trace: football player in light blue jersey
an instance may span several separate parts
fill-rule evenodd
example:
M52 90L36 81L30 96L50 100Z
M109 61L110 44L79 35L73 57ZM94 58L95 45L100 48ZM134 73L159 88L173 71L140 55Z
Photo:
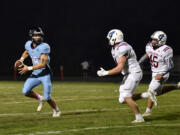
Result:
M29 71L32 71L32 73L25 83L22 92L25 96L37 99L39 100L39 105L37 109L37 111L41 111L42 107L46 100L53 109L53 117L59 117L61 113L61 112L55 102L51 97L52 88L51 77L52 73L49 65L50 61L49 52L50 54L50 46L46 43L43 42L44 33L40 27L36 27L32 29L31 29L29 33L29 35L31 38L31 40L26 42L25 46L25 50L20 59L16 61L20 61L23 62L29 55L32 60L33 66L29 66L25 65L19 71L20 74L24 74ZM32 90L33 88L40 84L41 83L42 83L44 90L44 97L36 93ZM17 64L17 63L18 62L14 63Z

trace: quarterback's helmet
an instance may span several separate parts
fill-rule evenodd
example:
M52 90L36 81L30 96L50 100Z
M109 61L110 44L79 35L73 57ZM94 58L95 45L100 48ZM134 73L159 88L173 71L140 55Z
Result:
M33 27L31 30L30 28L29 35L33 42L37 43L38 44L39 44L43 41L44 33L40 27ZM40 39L38 40L33 39L33 36L35 36L38 35L40 36Z
M117 29L112 29L114 30L110 30L108 33L107 38L109 40L109 44L112 46L123 41L124 39L123 40L123 35L122 31Z
M153 39L157 40L157 46L160 46L165 44L167 39L167 35L162 31L156 31L151 35L151 39Z
M44 33L40 27L33 27L31 30L30 28L29 35L31 37L34 35L39 35L44 36Z

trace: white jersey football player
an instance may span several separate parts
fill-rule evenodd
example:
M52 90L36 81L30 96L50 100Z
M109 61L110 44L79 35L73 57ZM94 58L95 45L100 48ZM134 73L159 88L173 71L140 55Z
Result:
M133 93L140 81L142 77L142 71L136 58L136 55L132 47L128 43L124 42L123 35L123 34L120 30L116 29L112 29L108 34L107 37L109 41L109 43L112 47L112 51L111 52L115 62L117 63L117 66L116 67L112 69L107 71L102 68L99 68L101 69L97 71L97 75L101 77L104 76L108 75L112 75L117 74L121 72L124 76L122 83L119 89L120 94L119 98L119 102L122 103L127 103L134 113L136 118L132 123L137 123L144 122L144 120L142 116L139 111L137 104L134 101L132 97L133 95Z
M152 42L149 42L146 46L146 53L139 61L140 64L146 60L148 57L150 60L151 67L152 73L152 79L149 86L148 91L148 92L142 94L142 97L146 98L149 96L148 102L147 106L146 111L143 115L143 116L147 116L151 115L151 114L153 103L157 106L157 101L156 96L160 95L165 93L179 88L180 87L180 83L179 82L177 86L164 86L163 88L163 84L168 80L170 73L171 69L174 67L173 60L173 50L170 46L166 45L167 35L162 31L155 31L151 36Z

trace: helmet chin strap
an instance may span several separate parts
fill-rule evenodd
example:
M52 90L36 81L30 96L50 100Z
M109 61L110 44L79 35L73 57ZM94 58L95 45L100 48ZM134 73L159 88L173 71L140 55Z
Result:
M113 40L114 42L112 46L116 45L115 41L116 43L116 39Z
M162 46L157 43L156 45L153 45L153 48L156 49L160 47L160 46Z

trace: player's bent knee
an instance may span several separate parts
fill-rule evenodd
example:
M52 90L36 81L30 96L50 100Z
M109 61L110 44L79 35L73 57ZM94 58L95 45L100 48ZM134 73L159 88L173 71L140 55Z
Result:
M122 104L126 103L125 99L131 97L132 97L132 93L127 92L129 93L124 92L122 93L120 93L119 100L120 103Z
M125 102L124 98L120 97L119 98L119 103L124 104Z
M22 94L26 96L27 94L28 96L29 91L27 89L23 88L22 93Z

